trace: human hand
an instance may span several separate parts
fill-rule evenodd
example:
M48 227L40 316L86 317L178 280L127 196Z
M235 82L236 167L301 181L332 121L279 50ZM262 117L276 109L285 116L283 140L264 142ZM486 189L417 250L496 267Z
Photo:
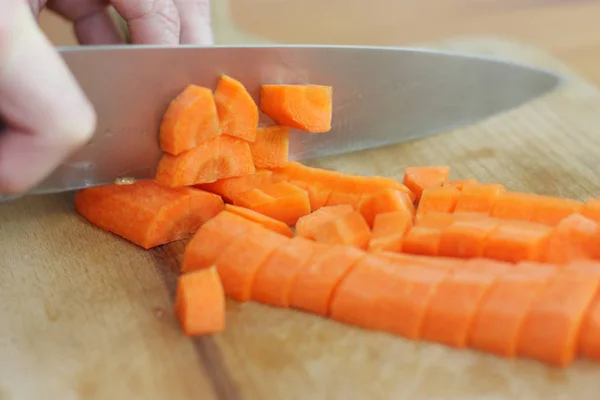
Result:
M45 5L73 22L76 35L81 44L121 44L121 39L107 11L107 0L30 0L29 5L24 0L0 0L0 111L0 121L4 120L7 126L0 134L0 194L18 194L26 191L38 184L75 150L87 142L93 134L96 124L96 116L92 106L59 55L37 25L35 17ZM133 44L211 44L213 39L210 24L209 0L110 0L111 4L127 23Z

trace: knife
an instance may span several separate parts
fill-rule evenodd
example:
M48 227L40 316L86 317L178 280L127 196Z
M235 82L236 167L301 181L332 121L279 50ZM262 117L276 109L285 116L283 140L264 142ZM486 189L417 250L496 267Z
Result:
M518 106L555 88L563 82L563 78L549 71L490 58L416 48L284 45L216 46L212 47L182 46L175 47L131 45L120 46L60 47L59 52L95 108L98 116L97 128L92 140L65 161L48 177L28 194L54 193L113 183L117 178L152 179L161 154L157 138L161 118L171 100L189 83L214 88L220 74L227 74L241 81L257 102L260 84L273 83L329 85L333 87L333 115L331 132L321 134L312 134L291 130L289 160L302 160L378 147L420 138L466 125ZM261 114L261 123L268 123L269 119Z

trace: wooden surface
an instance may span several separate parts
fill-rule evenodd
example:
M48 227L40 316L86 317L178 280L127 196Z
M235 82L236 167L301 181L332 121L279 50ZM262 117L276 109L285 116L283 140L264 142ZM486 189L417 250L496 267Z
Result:
M558 370L527 360L507 360L466 350L460 351L433 344L411 342L387 334L365 331L296 311L276 309L252 303L240 304L228 301L227 328L225 333L193 340L182 336L171 309L176 274L184 243L176 243L147 252L115 236L93 228L74 213L71 194L28 198L0 206L0 399L166 399L384 399L597 399L600 386L600 363L579 361L567 370ZM361 174L377 174L400 178L406 165L450 163L455 177L475 177L486 182L502 182L512 189L583 199L600 195L598 156L600 152L600 91L540 51L504 41L465 39L441 43L442 48L501 56L563 70L570 78L569 84L547 97L474 126L406 144L314 161L313 165Z

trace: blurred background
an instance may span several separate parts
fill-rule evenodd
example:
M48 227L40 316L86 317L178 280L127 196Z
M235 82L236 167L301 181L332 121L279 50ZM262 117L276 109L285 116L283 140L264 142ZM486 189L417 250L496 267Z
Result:
M362 44L377 45L409 45L448 39L461 36L493 36L540 47L568 64L582 75L600 85L600 0L421 0L417 1L387 0L212 0L213 27L217 44L258 43ZM56 45L76 44L70 24L45 10L40 19L41 26Z

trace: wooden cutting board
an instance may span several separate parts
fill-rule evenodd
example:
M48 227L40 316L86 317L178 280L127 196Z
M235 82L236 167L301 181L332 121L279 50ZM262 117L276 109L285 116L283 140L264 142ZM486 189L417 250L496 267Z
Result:
M0 206L0 400L15 399L180 399L538 399L596 399L600 383L600 364L580 360L566 370L552 369L533 361L507 360L467 350L456 350L433 344L411 342L388 334L364 331L296 311L276 309L252 303L227 303L227 331L214 336L192 340L182 335L171 310L176 274L185 243L168 245L149 252L91 226L73 212L72 194L33 197ZM441 48L500 56L560 70L570 77L569 83L551 95L480 124L411 143L313 161L312 165L358 174L378 174L401 179L405 166L420 164L451 164L454 177L474 177L487 182L504 182L510 189L583 199L600 195L599 163L600 149L600 91L547 55L529 47L491 39L465 39L436 44Z

